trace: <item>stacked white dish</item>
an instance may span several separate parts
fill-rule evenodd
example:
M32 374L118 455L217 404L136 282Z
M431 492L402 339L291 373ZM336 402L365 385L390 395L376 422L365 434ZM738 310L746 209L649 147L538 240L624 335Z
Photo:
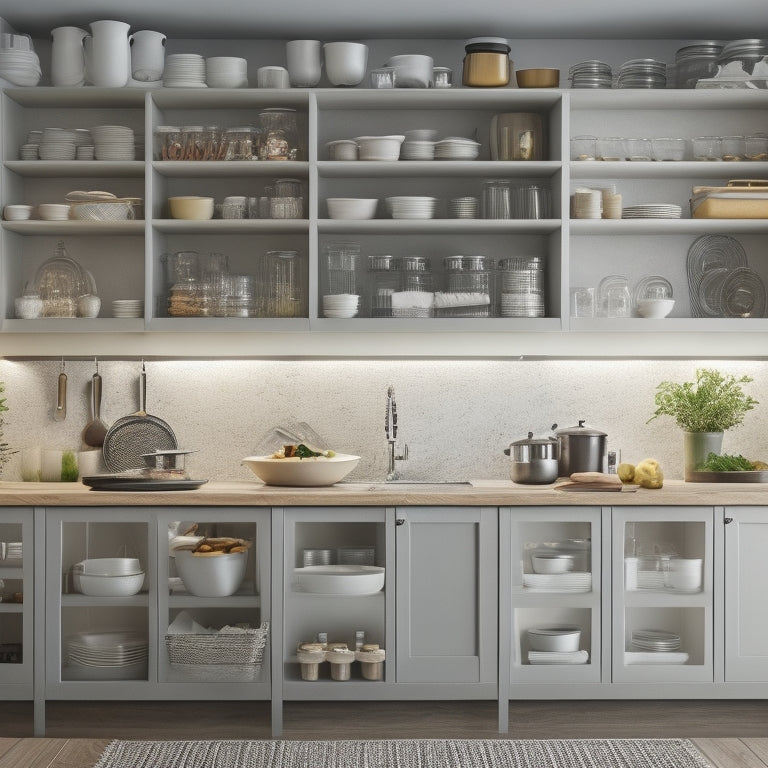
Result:
M206 63L203 56L196 54L171 54L166 56L163 77L163 86L168 87L207 87L206 80Z
M5 550L5 560L12 560L21 561L23 558L23 542L7 542Z
M247 59L236 57L219 56L221 57L209 57L205 59L205 73L206 83L209 87L220 88L248 88L247 67Z
M602 217L603 207L602 203L603 199L602 191L598 189L577 188L574 192L573 196L572 217L579 219L599 219Z
M680 650L681 644L681 639L679 635L671 631L650 629L638 629L633 631L631 635L630 650L625 652L625 664L685 664L688 660L689 654Z
M590 656L587 650L580 650L567 652L549 651L534 651L532 650L528 652L528 662L532 665L550 665L573 664L587 664Z
M6 205L3 210L3 217L9 221L17 221L26 220L30 218L33 210L33 206L27 205Z
M104 680L139 679L146 676L148 656L148 642L146 637L137 632L124 630L109 632L83 632L68 638L67 646L68 664L68 676L77 679L100 679Z
M23 87L36 86L42 77L42 73L38 56L34 51L15 48L0 47L0 77L17 86ZM15 35L14 38L24 37Z
M38 149L38 155L40 160L74 160L76 155L75 131L70 129L54 128L44 128L42 134L41 140Z
M478 217L479 201L477 197L469 196L456 198L449 200L449 216L452 218L468 218L473 219Z
M435 143L435 159L450 160L475 160L479 155L480 143L467 138L457 137L448 137Z
M119 161L135 159L135 142L134 131L130 127L115 125L101 125L91 128L94 145L94 155L96 160L106 160Z
M435 160L435 143L432 141L406 140L403 144L400 151L400 158L404 160Z
M115 558L100 558L88 559L74 565L72 571L74 588L84 594L91 596L104 596L121 597L130 596L138 593L143 585L145 575L137 558L117 557Z
M590 592L592 587L592 574L588 572L571 572L562 574L545 574L523 573L523 586L526 590L534 592Z
M394 196L385 198L387 208L393 219L430 219L434 217L437 198L421 196Z
M116 318L141 318L144 314L144 301L139 299L117 299L112 301L112 316Z
M70 207L68 204L47 203L38 204L37 210L40 218L47 221L63 221L69 219Z
M649 203L622 207L622 219L667 218L681 218L682 212L681 206L673 204L659 203Z
M342 319L351 318L357 315L359 308L359 304L360 296L352 294L333 294L323 296L323 312L325 317Z

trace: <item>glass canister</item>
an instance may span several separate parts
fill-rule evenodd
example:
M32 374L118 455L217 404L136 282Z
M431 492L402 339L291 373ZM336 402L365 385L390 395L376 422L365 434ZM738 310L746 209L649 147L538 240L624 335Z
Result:
M308 317L306 286L307 278L305 260L299 252L294 250L274 250L267 252L264 258L259 283L264 299L262 306L266 317Z
M490 317L493 313L492 305L494 294L494 260L481 255L458 256L446 256L443 260L445 294L441 294L440 302L445 306L436 305L435 313L437 317Z
M239 126L226 129L224 133L223 140L225 146L221 148L224 160L249 160L258 159L254 152L253 131L252 126Z
M392 317L392 295L399 290L401 282L401 275L398 261L394 256L387 254L375 254L368 257L368 289L369 301L368 314L372 317Z
M502 259L499 263L498 283L499 287L499 309L501 317L543 317L545 313L545 269L544 258L537 256L520 256Z
M359 293L357 283L357 271L360 259L360 244L352 242L336 242L326 244L323 256L323 272L322 295L333 294L344 294L355 295Z
M288 108L269 108L259 113L259 126L261 133L259 152L259 158L263 160L300 160L303 155L299 138L298 122L296 110Z
M479 37L465 40L465 56L463 62L463 85L470 87L502 87L509 84L512 66L509 56L511 49L506 39L497 37Z
M183 150L180 127L176 126L161 125L156 127L153 133L153 158L156 160L177 160L182 159Z
M752 74L755 64L768 54L768 40L760 39L741 39L730 41L724 45L716 62L721 66L725 66L733 62L739 62L742 68L748 75Z

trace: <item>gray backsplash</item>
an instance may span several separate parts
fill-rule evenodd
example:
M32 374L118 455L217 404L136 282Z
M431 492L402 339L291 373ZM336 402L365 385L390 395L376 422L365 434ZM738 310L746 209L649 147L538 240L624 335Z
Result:
M362 459L350 480L384 480L388 452L383 428L387 385L395 385L399 422L398 446L408 443L410 459L399 466L403 479L446 480L509 478L504 448L533 431L538 437L548 434L552 423L571 427L581 419L607 433L609 448L622 450L622 459L633 463L650 456L659 459L668 478L682 478L682 434L668 417L646 423L654 410L653 395L660 380L692 380L697 367L713 367L738 375L747 374L756 378L747 390L763 404L747 415L745 425L726 434L722 451L768 461L765 421L768 413L768 361L614 360L377 360L264 361L259 360L147 361L147 411L171 423L180 447L198 451L187 460L193 478L220 480L255 480L240 459L260 451L264 438L274 426L308 422L336 451L361 455ZM5 439L14 450L32 447L82 450L82 431L90 416L90 387L94 361L66 361L69 388L67 420L53 421L60 361L0 360L0 378L6 389ZM137 410L140 361L98 361L104 384L102 416L108 424ZM3 471L3 480L20 480L20 456L16 454Z

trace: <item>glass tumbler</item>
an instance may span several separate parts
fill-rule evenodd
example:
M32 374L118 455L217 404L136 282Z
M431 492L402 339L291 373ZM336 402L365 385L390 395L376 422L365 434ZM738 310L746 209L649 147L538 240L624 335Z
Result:
M572 287L570 294L570 315L574 318L588 317L590 318L594 316L595 309L594 288L590 287Z
M297 250L275 250L267 252L263 260L261 277L259 281L263 294L262 307L266 317L308 317L306 286L307 276L305 260Z

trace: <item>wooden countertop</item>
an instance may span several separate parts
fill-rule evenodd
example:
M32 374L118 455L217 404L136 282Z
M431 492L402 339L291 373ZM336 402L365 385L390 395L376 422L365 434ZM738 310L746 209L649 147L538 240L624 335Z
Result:
M768 484L744 483L685 483L681 481L667 481L661 490L638 489L634 492L568 492L555 490L550 486L525 486L502 480L478 480L469 485L433 484L340 483L334 486L305 488L265 486L257 481L210 482L196 490L135 492L94 491L80 483L46 483L0 482L0 506L292 506L622 506L709 506L768 505Z

